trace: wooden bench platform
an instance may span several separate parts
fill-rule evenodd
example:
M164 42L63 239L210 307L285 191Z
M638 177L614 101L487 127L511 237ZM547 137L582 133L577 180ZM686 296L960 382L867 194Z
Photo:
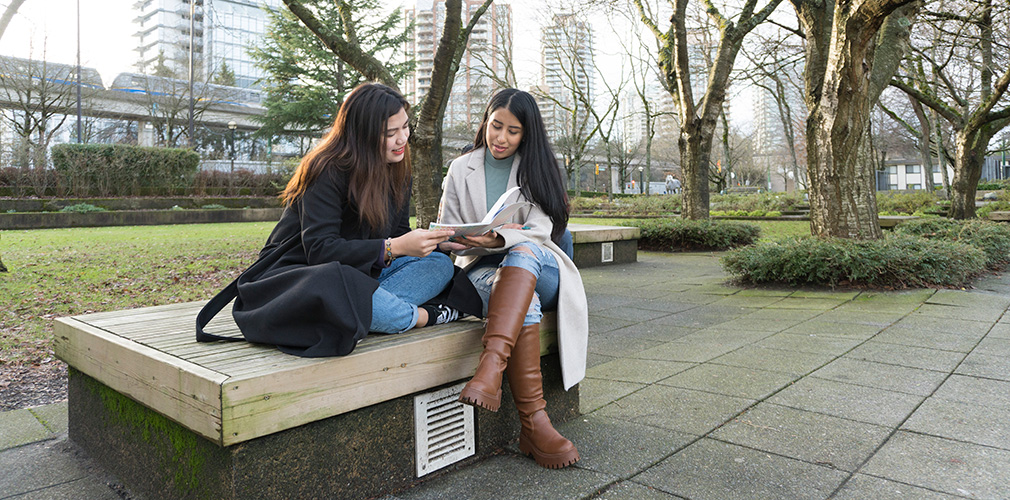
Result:
M1010 221L1010 211L993 211L988 214L989 220L995 221L1006 222Z
M195 343L195 317L203 303L187 303L60 318L55 322L55 353L70 366L69 405L70 437L135 492L155 498L340 498L376 496L415 481L421 475L415 452L416 395L449 389L445 400L476 415L474 456L492 454L518 437L518 421L512 404L504 404L497 414L454 403L460 384L472 376L481 348L482 323L472 319L395 335L369 335L348 357L302 358L285 354L273 347L240 342ZM545 316L541 338L548 413L559 422L578 414L578 387L566 392L562 389L553 315ZM206 328L210 333L239 335L228 308Z

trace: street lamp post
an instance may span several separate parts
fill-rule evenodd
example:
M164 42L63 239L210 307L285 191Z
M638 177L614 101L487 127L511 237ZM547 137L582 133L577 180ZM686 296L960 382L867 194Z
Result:
M228 182L229 190L229 195L234 195L233 185L234 181L235 144L235 131L237 127L237 123L234 121L229 121L228 126L230 133L230 173Z
M646 193L645 189L644 180L644 167L639 165L638 169L640 176L639 182L640 184L640 191L641 195Z

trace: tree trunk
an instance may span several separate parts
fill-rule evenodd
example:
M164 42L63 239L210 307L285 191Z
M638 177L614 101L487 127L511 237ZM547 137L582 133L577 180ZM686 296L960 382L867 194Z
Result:
M873 74L873 63L883 60L875 53L877 36L888 15L897 9L915 2L908 0L885 0L875 3L825 3L800 0L792 0L807 36L807 54L805 99L810 110L807 125L808 172L811 213L811 231L815 236L863 239L876 239L882 236L876 211L874 169L859 160L863 137L869 118L870 105L882 87L880 82L890 80ZM902 46L881 44L881 50L903 50ZM906 18L914 14L918 7L914 7L900 14ZM890 64L882 63L879 71L894 70Z
M932 172L932 161L930 143L932 136L932 126L920 102L910 96L908 96L921 128L918 138L918 147L922 164L923 186L929 193L935 193L934 182Z
M846 106L848 113L839 106L836 117L826 116L820 111L812 115L808 127L808 170L811 231L815 236L866 239L880 238L882 234L876 212L875 185L872 169L864 166L860 161L859 138L839 136L834 129L844 126L838 122L849 124L861 119L856 111L850 108L859 105L849 101ZM850 116L855 112L857 116Z
M970 219L976 216L975 198L988 144L992 134L988 133L989 127L984 127L980 130L975 131L965 130L959 131L955 139L956 151L953 182L951 184L952 191L951 208L949 216L954 219Z
M678 143L681 154L681 165L683 177L682 218L695 220L709 218L709 209L710 195L708 187L709 178L708 171L711 153L712 133L707 134L691 130L698 126L693 124L684 124Z

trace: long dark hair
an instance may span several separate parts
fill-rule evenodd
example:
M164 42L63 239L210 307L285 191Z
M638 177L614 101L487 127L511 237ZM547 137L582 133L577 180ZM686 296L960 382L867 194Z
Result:
M538 206L549 216L553 224L551 238L557 244L568 223L570 207L567 192L544 125L537 103L531 94L514 88L507 88L496 93L488 104L474 142L475 147L487 147L485 138L489 117L496 109L505 108L518 119L522 127L523 135L517 150L520 158L517 174L517 182L523 195Z
M348 192L350 201L358 208L360 220L375 229L385 227L391 216L390 199L400 206L408 195L408 180L411 174L409 145L405 150L404 159L392 165L385 161L384 142L388 119L402 110L409 111L409 104L400 93L388 86L376 83L363 83L351 91L342 103L332 128L302 160L281 196L284 205L292 203L302 196L309 185L330 167L349 172Z

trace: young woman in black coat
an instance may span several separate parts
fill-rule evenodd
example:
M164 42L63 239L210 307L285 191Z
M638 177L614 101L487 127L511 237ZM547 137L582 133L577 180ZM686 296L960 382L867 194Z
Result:
M409 230L410 177L408 103L396 90L382 84L364 83L347 95L331 129L313 150L302 159L282 195L285 210L256 263L234 282L236 301L232 313L246 340L277 345L286 351L305 356L345 355L370 331L393 333L456 319L453 308L423 305L444 290L454 274L453 264L446 254L434 251L453 231ZM198 319L198 339L204 334Z

